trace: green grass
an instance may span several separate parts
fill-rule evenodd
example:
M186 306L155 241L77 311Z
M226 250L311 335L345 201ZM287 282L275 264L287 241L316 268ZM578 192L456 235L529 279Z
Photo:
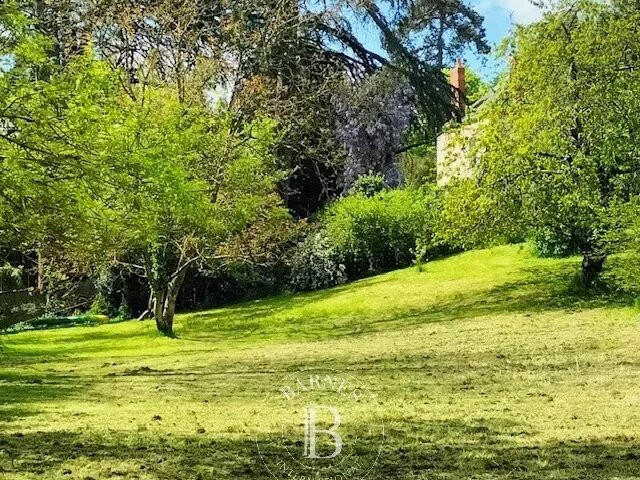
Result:
M327 291L257 301L212 311L178 316L175 341L158 335L149 321L24 333L0 337L4 345L0 360L0 479L262 479L269 478L256 450L255 437L268 452L277 447L282 418L293 428L302 420L289 417L286 405L275 406L265 418L265 396L276 391L283 377L302 369L342 372L356 377L367 389L366 401L345 406L343 431L358 433L370 422L373 404L384 418L386 438L379 461L368 479L640 478L640 321L638 310L606 297L582 297L570 289L579 260L537 260L525 248L516 246L467 253L427 265L422 273L415 268L394 272ZM359 458L374 458L380 443L364 435L356 446Z

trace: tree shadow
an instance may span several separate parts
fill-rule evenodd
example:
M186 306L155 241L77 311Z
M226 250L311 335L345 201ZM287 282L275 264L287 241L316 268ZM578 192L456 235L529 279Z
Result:
M640 445L623 439L597 440L569 440L565 442L538 443L525 440L529 434L518 425L501 419L469 420L456 419L414 423L407 419L387 418L388 433L384 443L361 434L353 445L354 459L364 465L374 465L368 478L377 479L477 478L564 479L586 478L590 479L637 478L640 474ZM267 469L261 461L255 439L245 436L201 434L165 437L146 434L117 433L99 434L56 431L19 434L0 433L0 473L41 478L91 478L98 480L113 478L141 478L170 480L199 479L263 479L269 477ZM280 434L273 432L256 438L267 462L291 461L280 447ZM342 433L366 432L365 423L346 423L341 425ZM287 438L288 445L300 445L301 438Z
M307 316L300 310L309 305L323 302L352 291L355 286L362 288L397 281L388 276L374 277L328 290L252 301L212 311L188 314L180 319L175 328L180 340L169 347L163 344L163 348L179 348L183 341L202 343L202 349L216 349L221 344L273 343L297 341L320 341L361 336L369 333L491 315L532 315L545 311L576 311L607 306L622 306L630 304L628 297L605 291L585 292L576 287L577 263L551 261L532 267L522 267L518 270L509 272L502 283L484 288L478 286L466 287L464 275L454 280L454 293L426 298L422 306L391 308L373 315L347 311L326 317L322 309ZM120 355L124 350L134 351L146 338L161 342L164 337L148 325L129 324L126 333L107 325L99 327L65 331L64 343L39 344L37 349L21 349L18 355L8 354L14 363L32 363L44 358L51 360L73 354L75 356L98 354L117 348ZM28 337L16 337L23 343L30 341ZM404 290L398 287L398 295Z
M70 399L85 392L89 385L90 377L83 377L80 383L76 377L53 375L40 376L27 372L23 373L0 371L0 423L8 423L16 421L44 412L43 406L50 402L62 399Z
M604 290L586 291L580 288L576 281L576 270L573 265L565 264L560 267L556 265L526 268L521 270L522 278L516 281L509 281L497 286L475 292L455 294L441 299L434 305L424 308L413 309L407 316L410 322L422 319L429 321L441 321L454 320L491 315L516 314L532 314L549 311L578 311L608 306L620 307L629 305L629 297L623 294Z
M378 331L432 323L467 319L491 315L520 314L531 315L545 311L577 311L607 306L621 307L629 304L629 296L603 289L587 291L580 288L577 279L578 266L570 262L551 262L538 266L521 268L515 281L507 279L501 284L485 288L464 289L463 278L460 279L460 289L454 293L426 299L424 307L390 309L374 317L345 314L343 318L332 318L292 316L287 319L287 312L313 303L327 300L346 291L347 286L304 295L280 297L243 304L221 310L192 314L183 326L182 337L190 340L211 342L222 341L249 341L253 338L265 341L276 341L280 339L293 339L309 341L356 336ZM368 280L388 282L393 280L384 278ZM277 322L273 322L274 315L280 315Z

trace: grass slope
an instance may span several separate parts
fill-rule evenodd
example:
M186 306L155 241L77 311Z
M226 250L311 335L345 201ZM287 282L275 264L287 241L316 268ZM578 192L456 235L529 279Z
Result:
M422 273L410 268L327 291L256 301L209 312L181 315L177 321L178 341L160 337L149 321L2 336L4 347L0 361L0 479L262 479L268 476L256 453L255 437L265 444L276 440L278 426L259 419L263 400L285 374L301 369L331 369L357 375L369 388L384 413L387 439L371 479L542 478L640 478L640 340L637 311L604 299L584 299L568 291L578 260L540 260L518 246L471 252L433 263ZM344 428L355 428L357 422L367 422L367 406L353 406ZM363 439L358 446L361 458L375 456L377 446Z

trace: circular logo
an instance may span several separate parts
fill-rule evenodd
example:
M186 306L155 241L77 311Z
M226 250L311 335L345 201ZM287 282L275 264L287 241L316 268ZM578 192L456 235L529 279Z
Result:
M366 478L374 469L380 457L384 443L385 431L379 408L380 404L375 394L355 376L326 371L302 371L287 376L271 389L259 414L261 433L256 439L259 455L271 477L277 480L295 479L300 480L360 480Z

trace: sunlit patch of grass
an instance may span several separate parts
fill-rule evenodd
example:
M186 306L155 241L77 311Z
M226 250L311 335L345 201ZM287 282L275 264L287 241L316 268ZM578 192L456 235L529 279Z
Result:
M262 479L268 476L257 455L254 437L269 445L280 433L260 417L265 396L288 373L301 369L327 369L356 375L377 397L384 413L387 438L382 457L370 479L464 478L640 478L640 336L637 310L605 296L584 296L569 288L580 260L537 260L524 247L514 246L467 253L416 268L394 272L326 291L279 297L178 317L175 340L158 336L151 321L16 334L1 337L5 346L0 362L0 478L15 479L225 479ZM366 407L352 406L342 413L346 428L356 428L366 418ZM373 454L378 445L363 438L358 447L364 458Z

